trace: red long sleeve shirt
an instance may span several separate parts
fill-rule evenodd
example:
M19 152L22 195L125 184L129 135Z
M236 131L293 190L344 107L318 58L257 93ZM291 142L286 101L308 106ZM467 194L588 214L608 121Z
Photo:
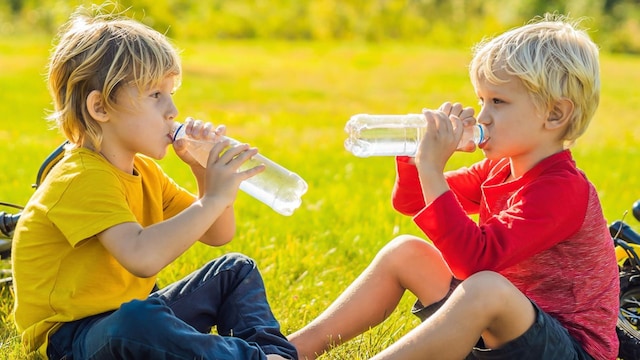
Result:
M408 163L405 157L397 157L397 176L392 199L394 208L405 215L414 216L414 221L440 251L456 277L463 279L479 271L488 270L498 272L509 280L544 311L558 319L594 359L616 359L618 344L615 328L618 310L619 294L618 272L613 245L595 188L576 166L568 149L543 160L519 179L505 182L510 173L509 160L494 161L484 160L469 167L445 173L450 190L425 207L416 167ZM467 214L478 214L478 224L469 218Z

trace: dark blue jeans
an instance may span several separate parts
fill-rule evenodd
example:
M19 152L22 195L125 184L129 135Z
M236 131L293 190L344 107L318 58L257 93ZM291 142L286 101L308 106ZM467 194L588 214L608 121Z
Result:
M144 301L135 300L124 304L117 310L64 324L50 337L47 352L50 359L168 359L207 359L226 360L249 359L264 360L267 354L278 354L289 359L298 359L295 348L280 331L280 326L273 314L267 301L263 280L254 262L242 254L228 254L210 262L202 268L165 288L155 291ZM218 335L210 332L215 325Z

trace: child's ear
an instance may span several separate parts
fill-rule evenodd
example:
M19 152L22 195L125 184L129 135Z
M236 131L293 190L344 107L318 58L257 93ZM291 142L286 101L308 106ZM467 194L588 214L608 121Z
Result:
M97 121L102 122L106 122L108 119L108 115L105 108L101 92L97 90L91 91L86 100L86 104L89 114Z
M545 127L548 129L555 129L566 125L573 114L574 106L573 102L567 98L562 98L554 103L552 107L547 120L545 123Z

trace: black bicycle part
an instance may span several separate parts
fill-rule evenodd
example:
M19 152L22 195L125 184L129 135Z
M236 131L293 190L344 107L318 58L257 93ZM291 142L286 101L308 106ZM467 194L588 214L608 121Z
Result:
M640 246L640 234L636 233L631 227L622 221L619 220L612 223L609 227L610 233L612 237L626 241L628 243L632 243Z
M2 211L0 213L0 231L5 237L11 238L21 214L22 213L13 214Z
M640 359L640 258L632 245L640 245L640 235L633 230L630 226L621 221L616 221L609 226L610 232L616 246L625 250L628 260L619 266L620 298L620 303L616 329L619 344L618 359L623 360L636 360ZM634 203L634 217L636 204L640 207L640 202Z
M616 328L619 344L618 359L625 360L633 360L640 359L640 333L638 329L640 325L640 290L638 274L629 274L621 276L621 286L620 305Z
M5 259L11 257L12 239L15 228L20 217L20 212L14 213L0 212L0 259ZM69 141L63 141L54 151L50 153L41 165L38 171L35 182L31 187L38 188L44 179L55 165L61 160L64 154ZM7 269L0 269L0 285L10 284L12 282L11 271ZM0 205L7 206L22 210L23 207L11 204L0 202Z
M20 212L15 213L11 213L3 211L0 211L0 259L4 259L9 257L11 252L12 240L13 233L17 224L18 220L20 216ZM22 211L23 207L22 206L16 205L9 203L0 202L0 206L11 207Z
M31 187L35 188L39 187L42 182L47 175L50 171L52 167L56 165L60 160L64 154L66 147L69 143L68 141L65 141L57 147L54 151L49 154L42 164L38 171L35 182Z

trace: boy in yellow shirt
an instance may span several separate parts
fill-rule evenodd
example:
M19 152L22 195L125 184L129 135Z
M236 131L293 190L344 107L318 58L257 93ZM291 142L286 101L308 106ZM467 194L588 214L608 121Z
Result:
M261 276L252 260L240 254L228 254L212 261L183 279L160 290L154 290L156 275L197 241L213 246L221 246L232 240L235 230L233 206L240 182L263 171L263 166L238 172L240 165L258 151L243 143L220 155L229 142L221 141L212 148L206 169L186 152L180 141L173 144L176 153L191 169L197 180L199 195L194 196L171 180L153 160L163 158L172 140L170 134L178 113L171 96L180 83L181 67L177 52L163 35L133 20L112 15L91 15L80 9L63 28L49 63L48 83L55 109L51 117L70 143L64 157L51 171L27 205L16 229L12 256L15 286L15 321L26 347L52 359L102 359L125 358L156 359L297 359L296 351L282 334L268 304ZM225 134L224 127L187 119L186 132L196 138ZM218 335L210 333L213 326L217 327Z

